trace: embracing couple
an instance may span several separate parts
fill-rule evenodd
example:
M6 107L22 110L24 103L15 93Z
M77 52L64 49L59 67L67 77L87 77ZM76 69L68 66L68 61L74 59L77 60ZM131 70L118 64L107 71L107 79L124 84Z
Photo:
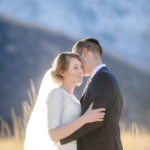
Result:
M35 106L33 110L26 130L26 135L24 147L25 150L95 150L123 150L120 135L119 121L122 110L122 106L123 102L121 93L116 78L106 65L102 63L102 48L98 40L91 38L86 38L77 42L73 47L71 52L62 52L56 57L50 70L48 70L43 79ZM83 76L90 76L82 93L81 99L79 101L73 94L75 86L81 85Z

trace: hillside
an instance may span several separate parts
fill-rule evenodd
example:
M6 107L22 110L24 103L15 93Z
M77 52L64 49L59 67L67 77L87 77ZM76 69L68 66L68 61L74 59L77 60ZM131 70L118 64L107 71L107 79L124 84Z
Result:
M0 16L0 77L0 116L3 116L5 120L9 121L11 125L10 107L14 107L18 115L22 112L21 108L22 100L28 100L27 91L30 87L29 79L33 79L36 87L36 91L38 92L41 80L45 72L50 66L52 61L57 54L62 51L70 51L72 46L75 42L74 38L69 37L64 34L57 32L57 33L41 27L32 24L28 24L22 23L12 19ZM143 125L149 128L150 126L150 112L149 108L150 104L150 75L141 71L136 69L120 59L109 54L104 52L103 60L117 77L124 96L124 109L122 117L122 121L129 123L135 120L139 125ZM81 95L81 90L84 84L82 86L76 89L75 93L79 99Z
M57 31L62 31L66 34L71 35L76 38L79 39L86 36L93 36L100 40L110 54L113 46L113 54L118 55L118 56L134 65L134 66L139 68L150 73L150 69L149 65L150 61L150 50L149 52L150 44L150 32L149 28L150 8L150 0L132 0L128 1L112 0L111 1L105 0L92 0L92 4L90 0L77 0L75 1L57 0L56 1L50 0L45 1L41 0L13 0L13 6L10 0L0 0L0 13L8 15L22 21L33 22L44 27Z

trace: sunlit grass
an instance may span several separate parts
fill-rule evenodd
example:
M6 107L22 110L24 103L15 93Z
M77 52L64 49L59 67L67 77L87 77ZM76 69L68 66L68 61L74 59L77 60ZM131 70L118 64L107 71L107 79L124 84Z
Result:
M24 141L25 135L25 131L29 117L30 115L36 100L36 94L34 85L32 81L30 81L31 85L31 90L28 90L29 103L25 101L24 101L22 105L23 111L23 117L20 117L16 116L14 109L11 109L12 118L13 122L14 134L12 134L7 122L4 121L2 117L0 117L1 125L0 140L0 150L23 150ZM125 128L122 124L121 129L121 137L124 149L125 150L150 150L150 136L149 132L143 131L145 130L140 131L135 123L134 123L127 129L125 129Z
M13 127L14 131L13 135L12 133L7 123L7 122L4 121L2 117L0 117L1 124L0 141L0 150L23 150L24 141L25 137L25 130L27 126L28 121L32 111L34 105L36 101L36 94L34 85L32 80L30 81L31 87L31 89L27 91L29 99L29 102L25 101L24 101L22 105L23 115L22 117L18 116L17 117L13 108L11 108L11 112L13 123Z
M125 128L121 126L121 136L124 149L125 150L150 150L150 133L146 130L143 129L139 130L139 129L135 123L134 123L127 129L125 129Z

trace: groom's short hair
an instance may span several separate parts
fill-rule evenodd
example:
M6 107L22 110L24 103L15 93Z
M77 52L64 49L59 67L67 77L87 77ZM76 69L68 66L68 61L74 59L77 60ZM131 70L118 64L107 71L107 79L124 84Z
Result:
M102 55L102 48L98 40L97 40L93 38L86 38L82 39L75 44L72 49L72 52L78 53L80 56L82 54L83 48L86 48L90 51L94 52L98 52L100 55L101 57Z

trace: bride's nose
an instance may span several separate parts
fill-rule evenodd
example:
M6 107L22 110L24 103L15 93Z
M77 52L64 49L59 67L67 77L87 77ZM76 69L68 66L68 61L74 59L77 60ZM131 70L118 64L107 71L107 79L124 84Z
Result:
M79 69L79 73L82 74L83 74L83 69L81 69L83 68Z

